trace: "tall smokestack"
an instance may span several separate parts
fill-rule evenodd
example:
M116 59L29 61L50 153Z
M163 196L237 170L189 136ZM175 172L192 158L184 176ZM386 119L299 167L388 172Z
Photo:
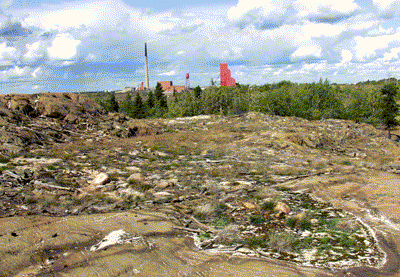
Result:
M149 89L149 75L148 64L147 47L147 43L145 43L145 79L146 89Z

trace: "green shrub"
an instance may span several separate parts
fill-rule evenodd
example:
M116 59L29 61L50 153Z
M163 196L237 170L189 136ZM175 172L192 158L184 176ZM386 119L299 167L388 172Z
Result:
M309 221L306 217L305 219L301 220L299 224L300 229L303 230L307 230L311 229L311 224L310 219Z
M286 221L286 226L288 226L288 227L293 229L295 228L297 223L297 219L293 217L289 217Z
M305 201L301 203L300 206L301 207L305 209L311 209L312 208L312 204L310 203L311 202Z
M228 206L224 203L219 203L214 209L215 214L218 216L222 215L228 208Z
M264 223L266 222L264 221L266 221L264 217L259 215L253 215L249 217L249 220L251 224L260 225Z
M243 242L243 244L252 249L259 247L263 248L267 247L267 242L265 238L261 237L247 237Z
M292 250L292 246L295 241L295 237L294 234L288 233L274 233L276 234L271 234L268 239L268 245L271 249L279 252L286 251L290 251Z
M274 207L275 207L275 203L272 201L266 201L268 202L264 202L262 205L261 203L261 207L260 207L262 211L273 211Z
M345 165L350 166L351 164L351 162L347 160L345 161L344 162L343 160L342 165Z

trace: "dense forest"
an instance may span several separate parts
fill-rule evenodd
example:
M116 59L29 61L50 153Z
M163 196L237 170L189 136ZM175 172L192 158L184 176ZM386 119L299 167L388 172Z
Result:
M284 81L274 84L267 84L259 86L239 85L232 87L208 87L203 90L197 87L193 90L183 92L167 98L163 93L159 85L143 99L139 94L133 95L127 94L126 98L118 103L113 93L97 99L108 111L118 111L135 118L164 117L179 117L212 114L234 115L253 111L282 116L294 116L314 120L330 118L341 119L347 119L376 125L381 124L391 127L397 124L396 116L398 111L397 103L400 98L398 91L396 78L378 81L370 81L349 85L330 84L328 80L321 79L318 83L300 84Z

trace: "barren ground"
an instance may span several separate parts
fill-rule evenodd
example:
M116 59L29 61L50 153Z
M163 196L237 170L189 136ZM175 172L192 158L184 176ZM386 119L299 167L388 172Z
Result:
M386 139L386 133L368 125L338 120L311 121L252 113L234 117L212 116L151 120L127 120L121 128L138 126L146 131L132 136L118 136L110 129L77 130L75 134L60 136L59 141L33 146L2 159L0 175L0 276L376 276L400 276L400 192L400 143ZM290 209L276 209L281 201Z

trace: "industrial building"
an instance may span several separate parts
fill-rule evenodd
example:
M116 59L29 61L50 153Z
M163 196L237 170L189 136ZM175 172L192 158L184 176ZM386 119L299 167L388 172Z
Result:
M158 83L160 84L164 93L169 94L178 93L186 90L186 87L184 86L174 86L172 81L160 81L156 83Z
M190 89L189 73L186 73L186 82L185 86L174 86L172 81L160 81L157 83L160 83L164 92L168 94L178 93ZM231 72L229 68L227 63L220 63L220 86L227 87L232 86L236 86L236 80L231 76ZM141 91L146 90L147 92L150 88L149 83L149 67L148 60L147 43L145 43L145 82L143 82L138 86L138 90ZM215 84L212 78L211 85L212 86Z
M236 86L236 81L235 79L231 77L231 72L229 68L227 63L221 63L220 66L220 85L226 87L232 86Z

